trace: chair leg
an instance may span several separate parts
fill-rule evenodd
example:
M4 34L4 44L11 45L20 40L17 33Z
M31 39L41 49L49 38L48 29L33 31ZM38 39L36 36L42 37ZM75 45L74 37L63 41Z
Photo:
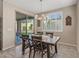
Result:
M25 44L22 44L22 55L26 54L25 53Z
M51 46L51 51L52 49L52 44Z
M43 50L41 56L43 59Z
M40 54L40 51L37 52Z
M34 50L33 59L35 56L35 52L36 54L35 47Z
M57 50L57 44L55 44L55 53L59 52Z
M32 49L30 48L29 54L29 58L30 58Z

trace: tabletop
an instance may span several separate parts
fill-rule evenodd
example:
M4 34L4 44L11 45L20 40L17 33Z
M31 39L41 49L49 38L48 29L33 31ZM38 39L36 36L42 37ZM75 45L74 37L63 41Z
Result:
M51 38L47 35L42 35L42 41L43 42L54 45L55 44L60 40L60 37L58 36L53 36L53 38ZM41 35L32 35L35 36L41 36Z

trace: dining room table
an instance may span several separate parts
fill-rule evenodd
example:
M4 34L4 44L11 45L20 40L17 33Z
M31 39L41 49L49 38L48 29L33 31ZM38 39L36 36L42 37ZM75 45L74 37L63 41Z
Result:
M56 54L58 52L57 49L57 43L59 42L60 38L60 36L53 36L52 38L47 35L42 35L42 41L43 43L47 44L47 58L48 58L52 57L50 55L50 45L53 46L54 46L55 50L55 51L52 55ZM37 35L33 34L32 36L41 36L41 35Z

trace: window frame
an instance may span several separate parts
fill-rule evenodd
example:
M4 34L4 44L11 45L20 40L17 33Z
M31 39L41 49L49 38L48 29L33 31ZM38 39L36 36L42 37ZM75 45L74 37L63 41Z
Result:
M43 21L43 31L54 32L63 32L64 30L64 19L64 15L62 11L56 11L58 12L54 12L47 14L46 15L46 19L45 19ZM57 29L53 29L55 30L51 29L51 23L50 25L50 29L47 29L47 27L44 23L45 20L46 20L46 23L47 21L47 20L51 20L53 19L49 19L47 18L49 14L53 14L54 13L61 13L60 17L61 16L62 16L61 19L56 19L57 23ZM60 28L62 26L63 28L59 29L58 28L58 20L63 21L59 23L63 24L61 25L60 24ZM45 25L45 26L44 27L44 25ZM55 26L56 26L56 25L55 24Z

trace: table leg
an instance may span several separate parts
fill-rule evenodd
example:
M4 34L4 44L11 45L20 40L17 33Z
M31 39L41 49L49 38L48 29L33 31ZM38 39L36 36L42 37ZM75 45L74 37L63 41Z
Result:
M50 49L48 44L47 47L47 58L50 58Z
M25 52L25 48L23 44L22 46L22 52L23 56Z
M22 46L22 53L24 56L25 50L25 41L23 41Z
M59 52L57 50L57 44L55 44L55 53Z

